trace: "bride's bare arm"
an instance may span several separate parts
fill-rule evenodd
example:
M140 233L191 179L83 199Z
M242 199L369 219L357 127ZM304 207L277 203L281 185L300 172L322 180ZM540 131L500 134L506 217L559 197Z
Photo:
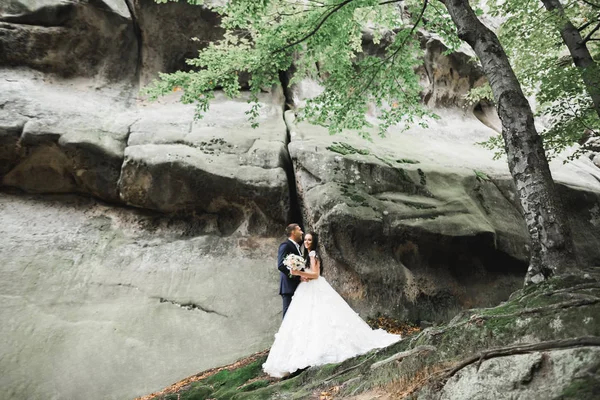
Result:
M310 271L306 272L304 271L292 271L291 274L294 275L300 276L305 278L314 279L318 278L320 274L320 263L319 259L313 256L311 257L310 258L310 262L311 266Z

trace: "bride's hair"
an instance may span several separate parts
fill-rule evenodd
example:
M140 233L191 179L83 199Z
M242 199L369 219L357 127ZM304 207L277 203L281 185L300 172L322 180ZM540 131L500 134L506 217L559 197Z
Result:
M315 232L310 232L306 233L312 236L312 242L310 251L315 251L319 260L320 264L320 272L322 275L323 269L323 261L321 257L320 256L318 248L319 243L318 234ZM310 257L307 255L309 254L309 250L305 248L304 251L304 255L306 259L306 264L309 268L310 266Z

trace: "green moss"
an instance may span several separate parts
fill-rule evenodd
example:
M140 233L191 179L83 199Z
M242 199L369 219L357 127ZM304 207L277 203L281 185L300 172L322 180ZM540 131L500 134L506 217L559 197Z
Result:
M397 171L399 172L400 178L401 181L404 182L410 183L414 185L414 183L410 177L408 175L404 169L400 168L398 168Z
M418 164L421 162L417 160L407 159L403 159L405 158L396 160L397 163L412 164Z
M327 364L318 369L315 374L315 378L325 378L330 376L333 375L340 365L340 363L334 363L330 364Z
M404 204L410 207L417 209L435 209L436 207L432 205L423 204L421 203L417 203L405 201Z
M357 189L355 189L343 184L341 187L341 193L353 203L348 205L354 206L371 207L367 199L367 198L357 192Z
M600 398L600 377L596 376L587 376L583 378L573 380L563 391L559 397L562 400L591 400Z
M327 147L327 150L338 153L343 155L356 154L366 155L370 154L369 150L365 149L358 149L346 143L342 142L334 142L333 144Z
M269 385L269 381L265 379L266 380L258 380L246 385L243 386L239 389L242 391L250 391L265 387Z
M361 203L367 200L366 199L366 198L358 194L354 194L349 194L348 197L353 201L358 202L356 203Z
M204 385L199 384L197 385L192 385L192 389L180 395L179 400L204 400L213 397L212 395L213 391L211 387Z
M484 172L476 170L473 170L478 181L488 181L491 179Z
M206 379L204 383L214 386L222 385L238 387L247 381L262 374L262 363L266 360L260 359L252 363L238 369L232 370L224 370Z

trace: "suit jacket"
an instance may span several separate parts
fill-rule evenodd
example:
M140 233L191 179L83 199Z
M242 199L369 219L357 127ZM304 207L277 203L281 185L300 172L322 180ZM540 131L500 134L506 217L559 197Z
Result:
M280 244L278 252L278 268L280 272L280 287L279 294L288 294L290 295L294 293L297 287L300 282L300 276L295 276L289 277L289 270L283 263L287 255L291 253L301 255L294 244L287 238L286 241Z

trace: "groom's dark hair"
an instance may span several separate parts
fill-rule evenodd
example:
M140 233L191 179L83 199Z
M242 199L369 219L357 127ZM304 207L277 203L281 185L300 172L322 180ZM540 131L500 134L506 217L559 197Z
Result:
M287 237L289 238L291 234L299 225L296 223L292 223L287 226L285 232Z

